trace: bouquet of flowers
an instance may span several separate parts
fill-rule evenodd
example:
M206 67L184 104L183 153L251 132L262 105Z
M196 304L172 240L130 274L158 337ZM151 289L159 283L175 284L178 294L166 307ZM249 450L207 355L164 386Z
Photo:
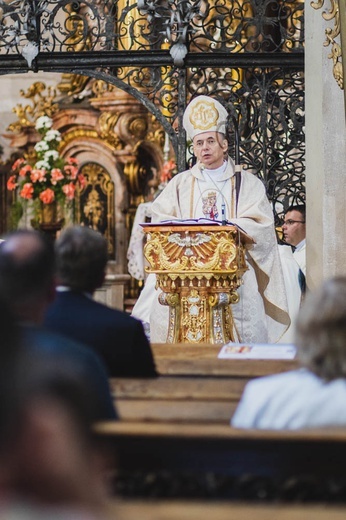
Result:
M33 157L25 156L16 160L12 167L12 173L7 182L7 189L11 191L17 190L20 198L24 201L32 200L37 204L49 205L56 201L62 205L74 199L77 186L83 188L85 184L85 179L83 175L78 173L78 160L74 158L63 159L58 152L58 147L61 140L61 135L59 131L52 129L52 119L47 116L42 116L37 119L35 127L41 136L41 140L35 144Z
M165 161L161 172L160 181L161 183L166 185L168 182L177 171L177 167L175 161L172 159Z

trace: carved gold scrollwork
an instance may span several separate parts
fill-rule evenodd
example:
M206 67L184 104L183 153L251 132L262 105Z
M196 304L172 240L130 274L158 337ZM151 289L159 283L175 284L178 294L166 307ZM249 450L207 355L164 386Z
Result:
M122 149L122 144L120 138L114 130L114 128L119 118L119 113L102 112L99 118L99 125L100 129L99 133L101 138L106 141L115 149Z
M108 244L109 253L111 258L115 256L115 222L114 199L114 185L108 172L101 166L95 163L87 163L82 168L81 172L84 176L86 180L86 185L81 191L77 193L77 202L76 206L77 212L77 222L98 231L106 237Z
M140 165L137 161L133 161L125 164L124 169L124 173L127 179L129 185L129 189L131 193L139 193L141 190L141 183L142 179L146 176L147 172L145 167Z
M234 341L233 320L229 304L238 302L239 298L237 290L241 283L242 275L247 268L244 253L244 246L239 243L238 231L231 227L206 226L199 228L179 226L158 226L144 228L148 238L143 252L149 263L148 272L156 273L157 286L163 291L158 298L161 304L168 305L170 310L167 343L181 342L198 343L202 342L219 343Z
M30 127L32 128L35 126L35 122L38 117L45 115L51 117L58 111L58 106L55 102L56 94L56 90L52 87L46 87L45 83L41 82L35 82L29 87L27 91L21 90L19 95L31 101L31 105L25 105L19 104L14 107L12 111L17 115L18 120L8 126L8 130L15 133L19 133ZM43 93L47 89L46 95Z
M183 296L181 300L182 310L183 338L184 342L195 343L201 342L205 338L207 331L207 313L206 296L200 295L196 289L192 289L187 296Z
M151 116L150 121L150 125L151 129L147 134L146 139L149 141L155 142L156 143L163 149L165 141L165 133L163 129L154 116Z
M325 47L331 45L331 51L328 55L328 58L333 60L333 75L337 83L342 90L344 88L342 58L342 50L340 44L334 40L340 35L340 12L338 0L330 0L331 4L331 8L321 14L326 21L330 21L334 19L334 28L328 27L325 31L326 39L324 43ZM310 4L314 9L318 9L322 8L324 4L324 0L319 0Z
M96 98L101 98L108 94L108 95L115 92L116 88L115 86L102 80L95 80L92 85L92 91Z
M187 270L197 272L201 270L215 272L219 271L236 272L239 267L235 261L237 252L236 244L230 242L228 233L224 232L217 232L209 236L202 233L177 232L167 235L155 232L151 234L151 239L147 244L145 250L145 255L152 269L169 270L170 268L175 271Z

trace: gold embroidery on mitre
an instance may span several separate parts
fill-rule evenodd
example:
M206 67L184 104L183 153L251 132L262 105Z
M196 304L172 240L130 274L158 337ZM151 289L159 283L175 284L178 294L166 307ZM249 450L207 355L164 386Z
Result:
M212 102L201 100L196 103L191 110L191 115L190 113L189 119L194 128L199 130L206 131L212 127L216 125L219 117L219 113L215 106Z

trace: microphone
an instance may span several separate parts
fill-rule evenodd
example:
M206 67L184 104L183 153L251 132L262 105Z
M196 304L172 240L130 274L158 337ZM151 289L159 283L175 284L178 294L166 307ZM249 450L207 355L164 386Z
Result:
M204 163L200 162L198 165L200 170L203 172L203 171L205 168L205 167Z
M225 204L223 203L221 207L222 221L222 225L226 225L226 219Z

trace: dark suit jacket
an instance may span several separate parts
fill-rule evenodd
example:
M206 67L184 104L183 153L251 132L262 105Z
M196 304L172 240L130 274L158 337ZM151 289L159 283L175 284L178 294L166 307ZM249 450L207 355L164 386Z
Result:
M102 304L81 293L74 291L57 292L55 300L50 306L47 311L44 323L46 327L92 347L103 359L109 372L110 376L127 377L152 377L157 375L151 350L141 322L122 311L113 309Z
M39 378L59 378L59 374L68 379L78 381L85 387L90 395L90 406L93 407L92 412L95 420L109 420L117 418L109 385L108 374L103 362L91 348L62 335L34 325L24 325L20 326L22 342L25 348L25 359L34 375Z

